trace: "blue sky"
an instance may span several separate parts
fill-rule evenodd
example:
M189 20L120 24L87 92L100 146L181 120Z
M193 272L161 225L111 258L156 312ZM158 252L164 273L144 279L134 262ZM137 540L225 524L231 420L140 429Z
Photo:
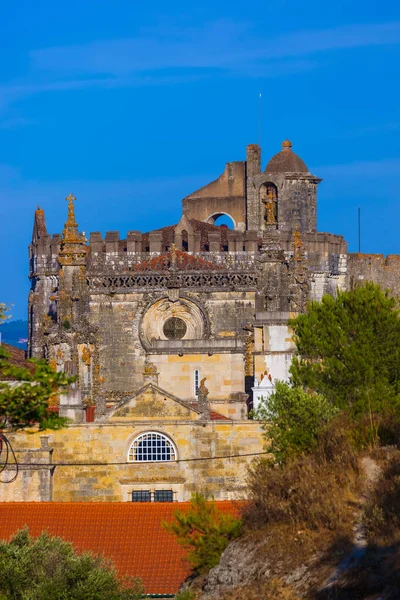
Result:
M400 253L398 213L400 182L400 3L393 1L254 0L250 3L204 0L200 3L126 0L71 0L67 3L44 0L1 3L0 19L0 300L13 304L13 318L25 318L28 283L27 248L31 234L34 209L39 203L45 210L49 232L60 232L66 217L65 196L71 192L77 197L76 211L80 228L85 231L120 230L123 237L128 230L155 228L179 220L181 198L220 174L226 161L244 160L246 144L257 142L258 98L262 92L262 128L263 164L280 149L282 139L291 138L295 151L304 159L311 171L325 180L319 186L319 230L343 234L354 252L357 248L357 206L362 210L362 251L377 253Z

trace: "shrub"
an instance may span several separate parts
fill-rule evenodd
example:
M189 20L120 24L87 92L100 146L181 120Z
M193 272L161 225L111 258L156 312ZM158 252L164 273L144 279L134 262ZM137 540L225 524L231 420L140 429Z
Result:
M334 407L321 395L306 391L299 387L293 387L285 382L276 381L275 390L268 399L264 400L256 414L256 418L266 421L264 428L265 437L268 443L268 449L278 463L282 464L295 456L312 450L318 442L318 435L322 428L337 414L338 410Z
M115 569L110 562L105 559L88 553L76 554L71 544L43 532L36 540L30 537L27 528L18 532L10 542L0 541L0 597L9 598L16 600L92 600L134 600L143 597L143 588L140 580L132 579L121 582Z
M186 589L179 591L177 595L175 596L175 600L196 600L197 598L197 594L193 591L189 589Z
M374 489L369 496L363 514L363 520L368 540L372 543L392 543L400 540L400 451L396 450L392 455L384 468L382 473L375 485Z
M347 429L335 420L330 427L321 433L313 453L295 458L280 467L264 459L257 460L249 470L249 484L252 501L246 516L251 521L266 524L286 524L305 527L316 530L326 528L334 530L345 525L349 519L349 510L348 499L354 494L358 481L357 457L350 441Z
M205 497L197 493L191 498L191 506L188 512L177 511L174 516L174 521L170 523L164 522L163 527L177 536L178 543L186 547L190 550L187 558L192 567L195 574L200 574L206 572L213 567L218 564L221 555L231 540L239 536L242 524L241 520L221 512L213 502L207 501Z

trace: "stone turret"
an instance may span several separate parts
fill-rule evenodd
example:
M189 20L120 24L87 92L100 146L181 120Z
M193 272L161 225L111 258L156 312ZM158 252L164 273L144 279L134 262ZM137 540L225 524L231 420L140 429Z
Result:
M293 230L297 226L301 232L316 232L316 196L317 186L321 179L311 174L305 163L292 149L292 143L286 139L282 144L282 150L272 157L265 168L264 175L265 180L260 188L260 193L267 189L276 196L277 208L277 220L281 230Z

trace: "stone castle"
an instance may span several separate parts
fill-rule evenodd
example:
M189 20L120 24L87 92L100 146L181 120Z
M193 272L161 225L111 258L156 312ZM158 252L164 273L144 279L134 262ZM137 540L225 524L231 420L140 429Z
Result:
M36 209L30 255L29 334L28 355L46 359L57 368L77 377L76 385L52 408L72 420L66 429L46 435L17 433L13 438L24 466L23 477L0 491L4 499L76 501L186 501L195 490L211 493L218 499L241 497L245 492L245 469L252 456L264 450L260 424L249 417L249 410L272 391L274 379L286 379L294 349L287 318L305 310L306 302L357 284L358 280L369 279L397 288L399 258L350 254L342 236L317 232L317 188L321 180L310 172L303 160L293 152L291 142L283 141L282 148L262 170L260 146L248 145L245 161L227 163L220 177L183 199L180 223L149 232L131 231L121 240L118 232L91 233L89 240L78 229L73 195L68 196L68 218L61 234L48 235L43 210ZM233 229L216 225L222 214L232 218Z

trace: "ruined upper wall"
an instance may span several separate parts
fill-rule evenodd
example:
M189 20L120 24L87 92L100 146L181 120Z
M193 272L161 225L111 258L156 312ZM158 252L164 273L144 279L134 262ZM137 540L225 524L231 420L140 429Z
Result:
M238 161L226 163L224 172L215 180L199 189L186 197L184 200L188 200L196 198L202 198L219 197L219 198L235 196L244 196L245 190L245 161Z
M347 289L352 289L357 286L361 285L368 281L374 282L378 284L384 289L388 289L396 296L400 296L400 255L387 255L385 258L383 254L372 254L352 253L348 255L348 264L346 285Z
M223 174L217 179L186 197L182 201L182 207L183 213L190 219L194 219L211 223L221 214L227 214L232 218L236 229L244 229L246 221L245 196L246 175L245 168L245 162L232 162L226 164Z

